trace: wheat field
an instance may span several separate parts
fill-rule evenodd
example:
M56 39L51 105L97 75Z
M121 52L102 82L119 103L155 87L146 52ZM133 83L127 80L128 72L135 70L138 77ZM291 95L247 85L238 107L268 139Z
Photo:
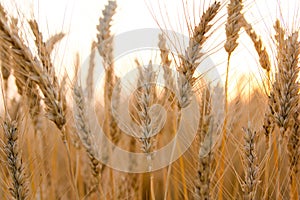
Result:
M84 41L90 45L90 53L86 62L77 54L72 57L74 61L71 66L60 66L55 58L57 45L68 37L68 33L60 32L46 37L35 17L24 19L22 15L12 15L4 5L8 3L0 3L0 55L2 100L0 142L0 199L103 199L112 200L127 199L146 200L231 199L300 200L300 182L299 163L300 155L299 82L300 26L298 13L300 5L295 5L293 15L288 19L278 13L274 22L264 21L271 27L265 35L260 31L248 13L253 3L241 0L210 1L198 0L202 6L200 14L190 13L188 5L193 5L192 1L182 1L183 14L181 24L188 31L187 44L175 46L182 39L165 30L173 21L161 12L161 16L153 16L154 20L165 16L165 22L157 21L159 35L151 34L158 41L150 53L155 57L144 62L137 54L131 63L121 63L125 69L132 69L122 74L115 53L120 43L113 32L114 18L118 11L118 1L108 0L103 8L99 8L99 23L95 25L96 34L93 41ZM220 52L221 58L209 69L218 74L219 85L207 78L205 72L199 71L205 61ZM254 79L250 74L241 76L231 73L242 69L248 59L257 64L253 67L260 72ZM239 57L238 51L249 51L248 57ZM225 67L221 72L213 68L220 65ZM102 83L96 81L102 75ZM169 8L161 6L167 12Z

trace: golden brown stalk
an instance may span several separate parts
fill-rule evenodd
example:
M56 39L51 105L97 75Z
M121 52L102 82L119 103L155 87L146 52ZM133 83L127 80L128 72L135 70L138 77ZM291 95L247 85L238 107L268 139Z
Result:
M203 14L198 25L194 29L193 34L189 41L189 45L185 51L185 55L181 55L181 63L177 70L178 70L181 75L178 79L179 94L180 96L179 103L179 107L184 108L188 106L191 100L192 88L194 81L193 76L195 71L199 64L199 60L202 55L200 52L204 43L207 39L206 35L212 27L210 23L216 15L220 7L220 2L214 2Z
M246 165L244 170L245 172L245 179L243 187L244 197L244 199L248 200L252 200L256 199L256 193L257 187L259 183L258 176L258 166L256 152L256 136L257 138L256 132L254 132L248 128L244 128L245 136L245 143L244 148L245 160L244 158Z
M28 198L28 191L29 193L28 187L27 178L25 174L24 164L22 162L21 154L20 154L18 146L18 133L17 124L15 121L11 121L8 115L4 121L3 128L6 139L5 152L7 159L7 164L12 180L12 186L10 189L11 194L13 199L20 200L24 200Z

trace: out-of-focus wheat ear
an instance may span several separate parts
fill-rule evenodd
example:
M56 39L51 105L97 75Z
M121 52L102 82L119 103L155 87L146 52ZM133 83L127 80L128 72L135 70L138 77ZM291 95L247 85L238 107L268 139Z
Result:
M11 73L11 66L10 68L9 64L10 66L11 56L9 52L8 50L8 52L0 51L0 58L1 70L2 78L4 81L4 90L7 94L8 90L8 80ZM3 49L1 46L0 44L0 48Z
M153 89L155 89L152 84L155 79L156 75L152 68L152 64L151 60L147 66L141 66L141 73L139 78L140 82L138 86L139 90L138 90L136 95L138 106L137 110L138 118L138 122L140 129L138 134L137 134L141 143L141 148L144 154L146 155L148 163L147 164L149 172L152 168L153 152L155 146L155 142L152 133L156 130L154 130L157 125L155 123L156 120L151 115L150 109L153 104ZM143 198L155 198L152 196L153 186L153 175L150 171L150 173L144 174L143 177L145 179L143 182Z
M97 43L93 41L91 46L91 50L89 61L89 66L88 73L86 81L87 86L87 95L89 100L91 100L93 98L94 92L94 77L95 61L96 49Z
M30 82L29 81L28 86L25 91L26 91L27 102L31 119L34 126L35 133L36 135L41 133L42 127L42 121L41 116L42 112L41 99L37 85L32 82Z
M257 34L250 23L245 19L244 15L242 15L241 20L242 25L244 28L246 32L251 39L253 43L257 53L259 57L259 61L260 65L266 72L267 89L270 90L270 73L271 67L270 58L268 53L261 39Z
M249 128L244 128L245 135L244 138L245 142L244 147L244 154L245 170L244 168L245 174L245 178L243 186L244 199L248 200L252 200L256 199L256 193L257 187L259 183L259 174L258 169L259 171L257 160L256 139L257 135L255 131L253 131Z
M194 83L193 75L195 71L199 64L199 59L202 57L203 53L200 53L203 45L207 38L205 33L209 32L212 26L210 23L214 18L218 12L221 5L220 2L214 2L202 15L199 24L194 28L193 33L189 41L189 45L185 51L185 55L181 55L181 61L180 65L177 69L181 75L177 80L179 95L180 96L179 103L179 108L183 108L187 107L190 103L192 94L192 87Z
M116 12L117 5L116 1L114 1L110 0L109 2L108 0L108 5L106 5L104 10L102 12L103 16L99 18L99 24L97 27L98 32L97 36L98 42L97 40L97 45L99 53L102 56L105 68L109 68L113 63L114 56L113 55L113 37L111 34L111 29L110 31L112 19L114 15Z
M28 189L28 182L27 177L25 173L25 167L22 161L22 159L20 151L18 145L18 133L17 124L15 121L11 121L11 119L7 116L2 126L3 128L6 140L5 148L5 152L7 160L7 164L11 177L12 181L12 185L9 189L11 193L13 199L23 200L28 199L29 190Z
M195 199L207 199L207 200L211 199L211 168L213 152L211 150L211 145L209 145L207 151L210 152L206 155L201 155L200 150L200 149L199 150L198 161L197 178L195 182ZM214 131L212 127L213 125L211 113L211 97L208 88L207 88L203 90L200 109L201 109L201 114L197 137L198 135L200 144L200 148L205 148L203 144L204 140L204 138L208 135L212 135L211 131Z
M118 113L119 108L120 104L121 92L121 81L119 77L115 76L115 83L114 90L115 94L116 94L114 99L112 99L112 108L114 113ZM118 126L117 120L116 120L113 116L110 124L111 130L111 139L114 144L117 145L121 138L121 131Z
M49 38L45 43L46 49L46 53L47 51L50 55L51 54L56 44L64 38L65 34L63 33L58 33L54 35Z
M156 75L152 68L152 62L150 61L148 65L149 66L143 67L145 66L141 66L142 70L142 77L140 77L141 83L139 86L140 89L137 94L138 108L139 108L138 113L139 120L141 131L140 135L139 133L140 140L142 143L142 148L143 152L147 154L148 157L149 155L149 161L153 160L152 159L152 156L151 151L153 146L152 139L151 140L152 135L151 135L154 128L154 125L150 115L150 108L153 102L153 98L152 87L153 80Z
M257 53L259 57L259 61L262 68L268 72L271 70L270 58L266 49L263 44L262 40L261 39L257 34L253 28L251 24L248 23L248 22L243 15L241 18L242 27L243 26L246 32L251 39L253 43Z
M82 87L77 84L75 84L73 90L73 96L75 103L75 109L76 113L75 118L75 122L77 125L78 132L77 133L83 145L83 146L87 152L90 160L92 172L92 174L94 178L93 184L96 184L98 188L100 181L100 179L101 165L98 159L94 150L95 148L92 137L92 134L89 126L88 117L86 116L87 110L85 107L86 103L85 102L85 98L83 94Z
M268 199L269 197L269 187L270 187L269 183L269 179L270 175L269 173L271 158L272 154L271 153L271 146L272 146L270 138L273 135L271 135L274 129L274 122L273 117L269 108L270 108L270 101L268 101L268 107L265 113L263 125L263 127L265 138L265 146L266 152L265 156L266 158L264 176L264 182L263 180L264 188L264 199ZM278 154L274 155L277 156L277 155Z
M161 34L159 34L159 41L158 46L160 50L161 65L163 69L164 74L163 75L164 80L166 87L165 89L164 87L163 103L165 104L167 100L170 104L171 102L171 106L175 105L174 102L174 93L171 92L175 85L175 83L171 67L172 60L169 59L170 50L168 48L166 42L167 42L165 37L163 33Z

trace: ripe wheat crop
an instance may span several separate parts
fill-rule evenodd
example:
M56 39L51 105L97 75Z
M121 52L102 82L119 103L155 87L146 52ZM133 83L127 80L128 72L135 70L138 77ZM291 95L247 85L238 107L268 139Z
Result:
M99 10L99 23L95 25L95 41L86 41L91 47L87 65L83 65L80 55L74 55L74 64L70 66L61 66L54 62L55 50L60 42L68 37L67 33L59 32L46 38L36 18L25 19L20 13L17 17L9 12L4 3L0 3L0 57L2 98L0 142L0 199L136 199L163 200L214 199L257 199L300 200L300 181L299 164L300 160L299 99L299 57L300 51L299 16L293 16L293 28L280 13L270 26L266 37L256 27L256 22L248 19L251 6L258 5L258 0L251 3L241 0L212 1L200 0L194 2L182 1L183 17L183 26L187 27L187 45L175 45L182 39L171 34L162 27L172 27L167 13L162 23L154 14L158 31L156 48L152 49L156 57L145 62L137 56L132 64L122 63L122 69L128 69L126 76L119 72L115 54L118 44L113 29L115 17L119 12L118 1L108 0L103 10ZM258 65L254 66L259 72L259 81L253 81L250 74L241 77L237 84L233 84L237 79L231 72L238 59L238 66L235 71L241 70L245 64L238 51L248 50L249 58ZM220 72L218 85L206 77L205 72L199 72L206 60L217 52L221 52L222 58L210 70L220 65L224 66L224 75ZM57 73L60 68L68 68L64 74ZM235 85L235 94L231 93L231 86ZM220 42L212 42L219 37L224 39ZM103 74L96 70L100 64ZM103 83L96 82L103 75ZM168 7L161 6L162 10L168 11ZM198 12L190 12L190 6L196 6L191 9ZM83 73L83 66L88 69Z

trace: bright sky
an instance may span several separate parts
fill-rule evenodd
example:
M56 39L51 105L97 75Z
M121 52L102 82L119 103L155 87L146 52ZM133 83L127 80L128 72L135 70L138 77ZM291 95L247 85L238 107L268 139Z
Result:
M96 26L102 10L107 2L106 0L28 0L22 1L0 0L6 8L13 12L17 6L20 15L33 16L37 19L46 38L55 33L61 31L68 33L65 39L59 44L55 54L59 65L72 65L76 52L79 52L82 60L89 54L91 41L95 39L96 33ZM185 23L183 4L184 0L119 0L117 13L113 25L113 31L116 35L136 29L157 27L154 17L158 20L160 25L168 24L167 28L187 34ZM286 27L299 27L299 5L298 0L289 0L285 1L275 0L247 0L245 4L245 8L246 18L250 21L266 43L271 43L270 36L276 17L284 16ZM244 34L241 34L240 45L237 49L231 63L231 74L233 78L237 72L249 73L253 73L259 76L259 69L254 49L248 37ZM213 53L212 57L217 66L220 73L224 74L226 62L226 53L220 49L224 46L220 43L225 40L224 27L220 27L216 32L215 37L207 46L213 46L217 47L217 53ZM193 25L199 22L199 16L213 0L209 0L203 1L199 0L193 1L186 0L190 3L186 6ZM226 5L223 4L222 13L219 14L220 22L225 22ZM297 21L297 25L292 23ZM64 55L64 59L60 58Z

